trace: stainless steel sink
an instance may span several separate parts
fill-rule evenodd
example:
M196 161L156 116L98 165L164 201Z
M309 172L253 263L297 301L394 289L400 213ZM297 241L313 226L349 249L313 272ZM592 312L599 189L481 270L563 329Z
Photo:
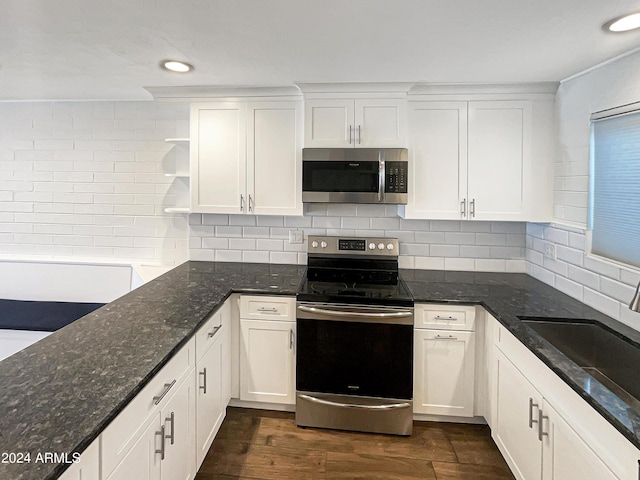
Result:
M572 320L557 320L527 319L523 322L619 397L631 405L640 408L640 376L638 372L640 368L640 348L618 336L599 324Z

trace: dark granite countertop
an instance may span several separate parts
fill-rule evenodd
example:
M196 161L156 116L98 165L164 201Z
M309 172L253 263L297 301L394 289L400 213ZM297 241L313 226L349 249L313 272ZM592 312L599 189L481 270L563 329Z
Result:
M40 480L57 478L64 468L50 463L33 463L38 453L69 453L84 450L178 350L189 340L211 311L218 307L233 292L296 295L307 266L228 263L187 262L111 303L104 306L27 348L0 362L0 452L31 453L32 464L0 463L0 480Z
M232 292L295 295L303 283L306 266L205 262L187 262L115 301L102 307L0 363L0 452L60 453L82 452L180 348L191 338L210 312L216 309ZM640 333L625 326L525 274L514 274L404 270L400 274L417 302L481 304L635 445L640 448L640 413L630 410L605 388L589 392L583 388L587 376L563 355L522 323L518 316L576 318L587 318L600 321L640 343ZM56 479L65 467L45 463L22 465L0 463L0 479L23 480Z
M525 274L413 270L402 270L401 277L411 292L415 302L436 303L480 304L597 411L638 448L640 448L640 410L635 406L626 403L522 322L520 318L552 318L596 321L630 340L640 348L640 332L635 330Z

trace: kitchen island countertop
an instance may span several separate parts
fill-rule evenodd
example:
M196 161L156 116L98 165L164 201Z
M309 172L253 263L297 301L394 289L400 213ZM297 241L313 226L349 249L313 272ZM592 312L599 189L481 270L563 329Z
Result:
M233 292L286 295L296 295L304 279L306 266L232 263L190 261L82 318L0 363L0 452L67 453L83 451L184 344L189 340L210 314ZM402 270L401 276L417 302L479 304L484 307L633 443L640 448L640 412L624 410L611 394L589 395L581 388L586 378L577 373L567 359L519 320L520 316L592 319L611 326L640 344L640 332L633 330L529 276L521 273L496 273ZM54 464L0 464L0 478L15 480L56 479L65 468Z

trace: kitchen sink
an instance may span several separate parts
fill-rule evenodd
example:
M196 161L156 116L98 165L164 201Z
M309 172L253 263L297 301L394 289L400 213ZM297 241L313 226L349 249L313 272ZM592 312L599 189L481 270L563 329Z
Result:
M630 405L640 408L640 377L637 372L640 368L640 348L620 337L599 324L587 321L536 319L526 319L522 321L589 374Z

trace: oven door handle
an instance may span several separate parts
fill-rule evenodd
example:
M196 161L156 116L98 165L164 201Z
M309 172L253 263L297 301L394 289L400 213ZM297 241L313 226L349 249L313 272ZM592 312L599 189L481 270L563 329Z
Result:
M335 402L319 398L304 394L299 394L298 397L305 400L320 404L339 407L369 410L390 410L411 407L411 404L406 402L390 404L380 405L369 405Z
M316 307L310 307L301 305L296 308L301 311L312 313L329 315L342 317L361 318L401 318L413 316L413 311L381 312L350 312L335 310L324 309Z

